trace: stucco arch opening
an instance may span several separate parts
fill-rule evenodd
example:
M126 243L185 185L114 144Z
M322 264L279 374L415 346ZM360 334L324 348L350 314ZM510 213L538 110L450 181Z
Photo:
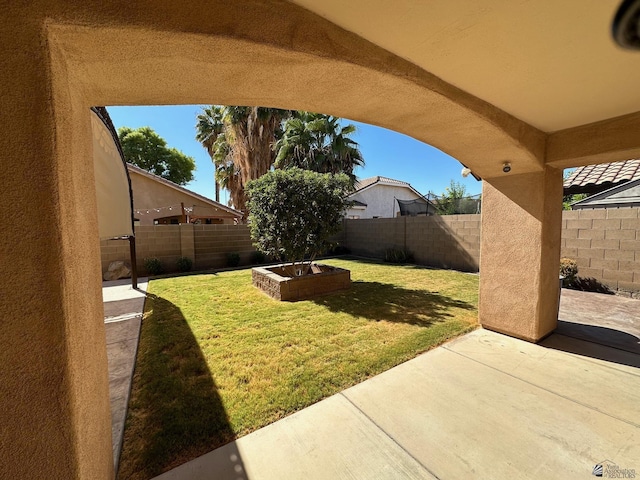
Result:
M4 197L38 206L39 227L22 219L9 223L3 239L17 257L27 259L21 267L8 265L7 313L5 358L11 359L6 386L13 394L2 404L10 419L4 424L14 441L3 456L9 477L34 478L46 470L52 478L108 478L112 476L107 370L99 275L100 261L91 147L90 107L97 105L133 105L207 103L259 105L320 111L393 129L433 145L460 160L485 179L502 178L502 162L510 161L514 174L488 191L495 214L483 235L500 230L505 216L524 226L525 234L515 234L521 240L517 284L523 294L507 303L499 291L501 237L482 252L489 280L480 302L493 299L492 319L509 312L507 322L492 327L535 341L553 325L539 322L544 298L558 296L544 285L553 270L543 256L556 257L555 231L544 226L556 220L551 211L562 174L544 165L546 134L495 107L447 83L408 62L288 2L239 1L223 3L214 11L204 13L173 2L140 2L124 7L91 1L40 2L12 7L11 14L28 20L4 36L8 48L2 84L11 88L6 111L23 122L3 117L8 149L26 162L8 173ZM528 186L526 201L514 202L524 184ZM39 296L16 286L27 281ZM28 464L21 460L26 456L36 460ZM24 428L37 423L39 431ZM518 253L511 240L507 247Z

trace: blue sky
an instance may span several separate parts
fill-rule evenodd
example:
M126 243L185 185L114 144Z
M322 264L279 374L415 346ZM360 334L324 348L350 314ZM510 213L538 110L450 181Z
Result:
M356 169L355 174L361 179L378 175L408 182L421 193L426 194L430 191L440 195L453 179L463 184L469 195L481 193L481 183L470 176L465 179L460 174L462 167L458 161L437 149L405 135L386 129L358 122L349 121L357 126L357 131L352 138L358 142L365 161L365 167ZM195 139L195 130L196 118L201 106L193 105L178 106L108 107L109 113L116 128L124 126L135 128L149 126L165 139L170 147L175 147L196 160L195 180L186 187L209 198L214 198L213 166L207 152ZM221 192L221 202L226 203L227 199L226 192Z

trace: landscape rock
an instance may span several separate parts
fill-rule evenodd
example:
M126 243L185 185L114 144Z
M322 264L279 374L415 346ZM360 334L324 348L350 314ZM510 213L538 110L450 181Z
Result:
M123 261L115 261L110 263L107 272L104 273L103 278L105 281L109 281L124 278L129 278L131 275L131 266L127 263Z

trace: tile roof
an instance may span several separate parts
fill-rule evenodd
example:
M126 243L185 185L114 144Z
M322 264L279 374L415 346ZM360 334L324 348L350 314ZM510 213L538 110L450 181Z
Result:
M565 194L586 192L584 193L591 193L601 191L615 185L640 178L640 159L625 160L627 161L595 165L591 165L577 168L564 182L564 186Z
M381 182L381 183L390 184L401 186L412 187L408 182L392 179L387 177L379 176L374 176L355 182L355 190L356 192L376 183Z

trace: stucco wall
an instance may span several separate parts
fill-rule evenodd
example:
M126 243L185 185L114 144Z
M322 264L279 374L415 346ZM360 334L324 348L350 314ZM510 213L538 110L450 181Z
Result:
M376 217L383 218L394 218L399 210L394 197L403 200L413 200L420 197L406 187L394 186L377 184L351 196L350 199L359 201L368 205L365 210L357 209L348 209L346 216L358 216L362 219L368 219Z
M180 206L181 202L187 207L195 206L202 207L199 212L206 212L212 215L218 215L223 218L225 224L233 224L233 215L221 209L217 209L193 196L177 190L145 176L130 169L129 171L130 175L133 195L134 210L151 209L148 215L145 211L135 213L135 218L140 219L140 226L150 225L154 225L153 220L157 218L172 216L177 215L181 215L181 210ZM172 207L171 210L163 207ZM160 209L160 212L155 211L154 209Z
M6 259L0 288L2 328L0 343L1 384L9 395L1 395L3 417L0 453L5 478L113 478L106 351L100 282L95 272L100 268L95 196L91 159L90 105L196 104L214 96L222 104L264 105L326 112L394 129L436 146L462 161L486 180L500 175L503 158L513 163L515 173L540 171L545 162L565 167L630 158L640 152L637 130L638 114L547 135L497 107L462 90L438 76L290 2L237 1L216 3L216 8L189 8L177 1L108 2L89 0L35 0L27 2L5 2L0 28L3 99L0 121L5 157L2 173L2 201L24 215L6 215L1 218L0 258ZM509 275L493 277L495 288L507 286ZM536 230L522 234L538 238ZM521 322L533 322L530 312Z

